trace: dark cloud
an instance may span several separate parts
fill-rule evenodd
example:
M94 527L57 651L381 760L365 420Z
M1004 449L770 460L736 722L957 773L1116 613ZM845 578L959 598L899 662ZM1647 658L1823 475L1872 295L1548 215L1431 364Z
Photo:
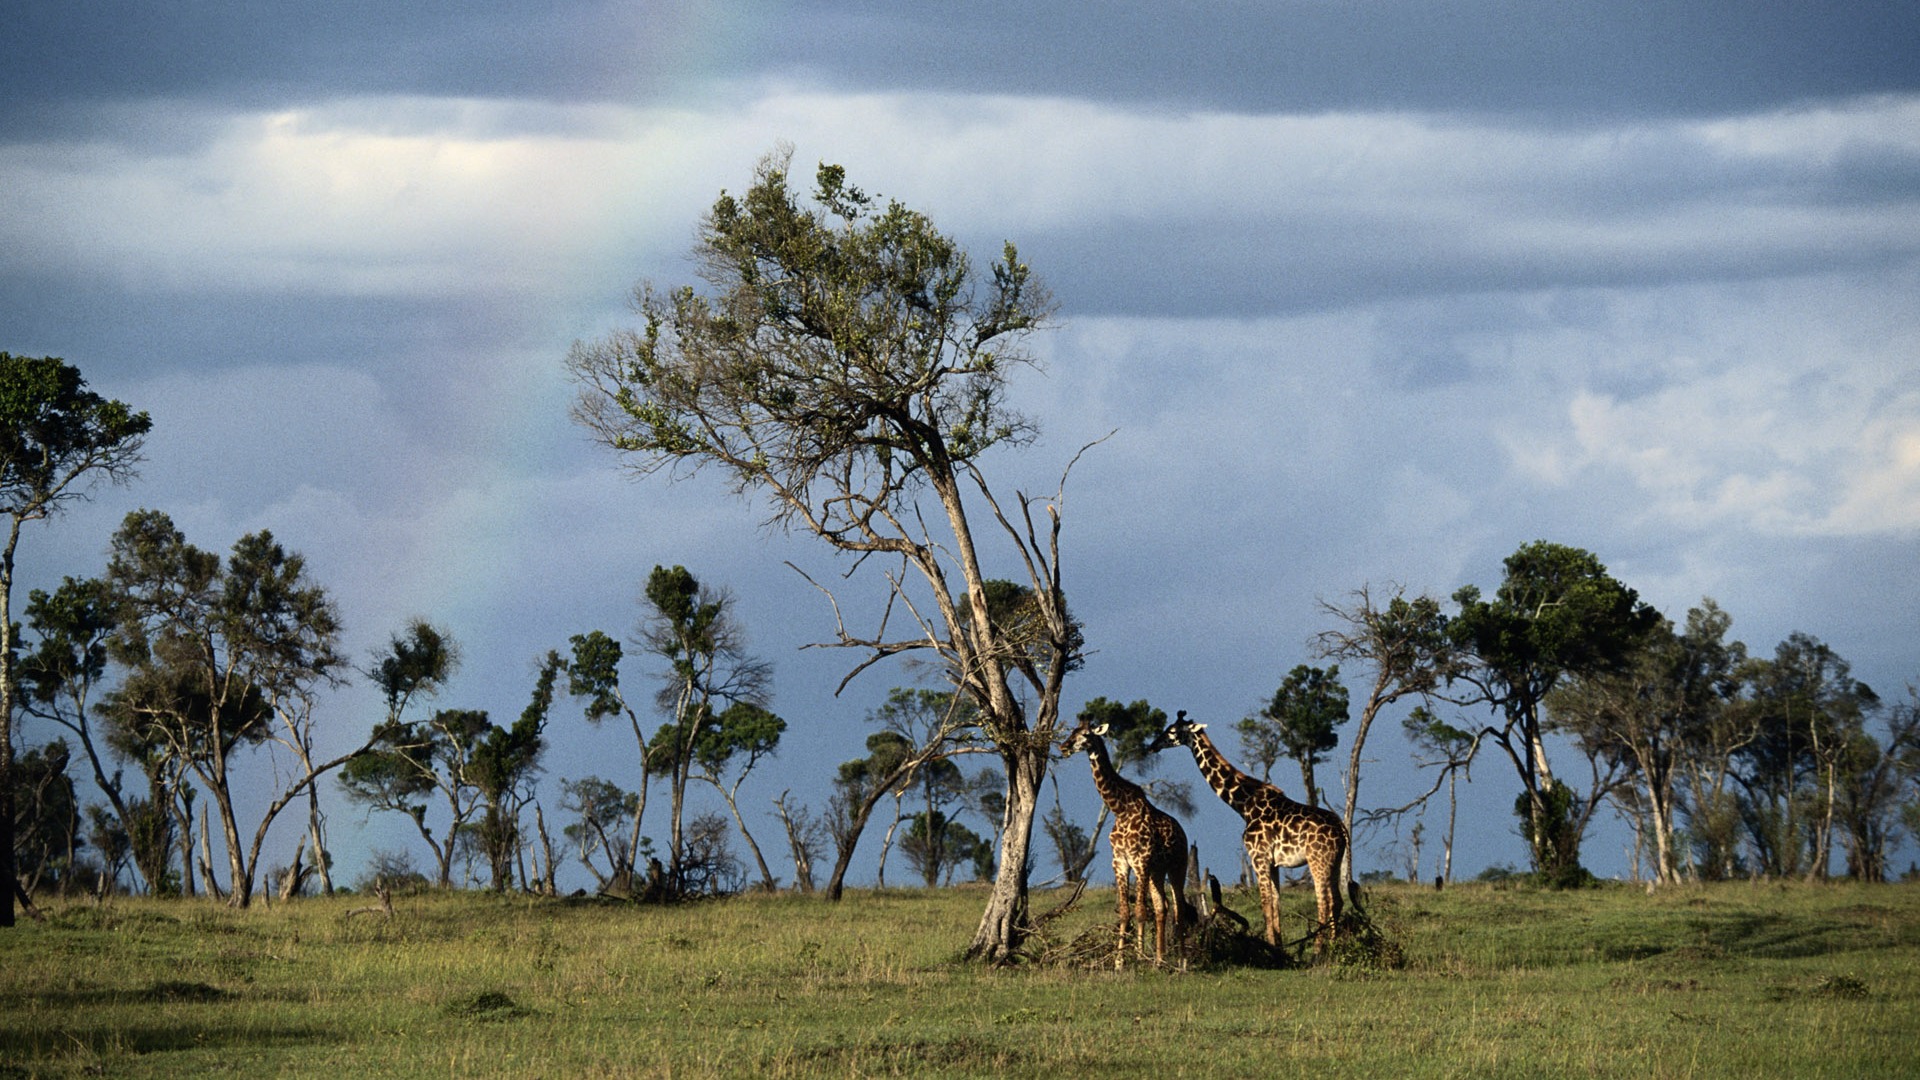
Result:
M959 90L997 86L1013 93L1048 93L1252 111L1308 111L1359 108L1597 114L1737 111L1811 97L1910 88L1920 76L1920 11L1900 2L1790 4L1629 2L1551 5L1474 0L1464 3L1219 3L1202 6L1130 3L1087 8L1001 3L998 17L983 17L976 5L942 7L947 18L893 15L883 33L892 47L865 55L834 55L824 36L787 38L789 50L818 49L858 77Z
M431 0L399 5L366 0L268 4L238 0L177 4L31 0L10 5L0 67L8 129L48 126L64 102L206 97L250 106L379 93L639 103L682 95L709 81L791 75L846 90L891 89L1059 96L1192 109L1260 112L1382 109L1592 117L1739 112L1815 98L1904 91L1920 86L1920 8L1905 0L1756 4L1740 0L1677 4L1648 0L1566 5L1481 0L1444 4L1386 2L1039 5L1024 3L913 5L855 0L774 4L456 2Z

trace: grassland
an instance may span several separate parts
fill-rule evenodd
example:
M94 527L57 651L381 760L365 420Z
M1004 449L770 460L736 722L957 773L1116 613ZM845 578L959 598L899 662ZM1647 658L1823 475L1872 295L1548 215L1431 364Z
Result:
M393 918L346 913L361 900L317 899L240 913L204 903L123 900L55 905L46 919L0 934L0 1077L33 1076L1114 1076L1895 1076L1920 1074L1920 887L1736 884L1648 894L1622 886L1562 893L1473 885L1443 891L1384 885L1370 894L1375 923L1405 954L1401 967L1351 961L1295 969L1115 970L1061 964L988 971L956 961L982 903L971 891L853 893L840 905L798 896L754 897L664 909L467 894L396 898ZM1054 942L1089 941L1108 923L1111 892L1095 892L1049 929ZM1298 892L1288 898L1297 921L1312 901Z

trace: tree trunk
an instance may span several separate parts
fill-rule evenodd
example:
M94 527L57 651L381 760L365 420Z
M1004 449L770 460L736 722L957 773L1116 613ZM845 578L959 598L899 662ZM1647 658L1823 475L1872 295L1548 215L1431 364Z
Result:
M651 777L647 764L644 738L640 742L641 775L627 852L625 856L625 870L630 881L638 874L638 858L642 836L642 822L646 808ZM640 738L640 729L637 720L633 724L636 737Z
M211 816L203 812L200 817L200 844L199 863L201 875L205 883L208 894L217 899L224 899L226 894L219 884L214 866L211 836Z
M1049 760L1048 748L1043 744L1037 748L1012 748L1003 754L1008 780L1007 802L1000 848L1000 862L986 908L966 954L968 958L1004 964L1016 959L1030 929L1028 917L1029 855L1032 829Z
M319 811L317 797L317 785L310 785L309 792L312 799L310 806L310 827L314 857L314 869L321 882L322 894L329 897L334 896L334 887L330 876L329 855L324 846L321 817Z
M1363 750L1373 722L1380 710L1390 699L1386 696L1390 680L1385 662L1377 659L1375 680L1366 705L1362 710L1350 742L1348 767L1344 780L1344 803L1342 819L1348 834L1348 842L1342 856L1337 887L1344 889L1346 884L1355 880L1353 826L1357 808Z
M159 806L161 798L165 798L165 813L174 817L179 831L179 853L182 867L180 889L184 897L193 897L199 892L196 882L199 877L194 856L195 829L191 787L186 785L185 776L181 775L172 786L167 786L164 781L156 782L151 788L154 804ZM166 868L164 862L158 868L163 878Z
M542 875L545 896L557 896L557 873L550 834L544 820L543 808L537 800L534 804L536 813L536 827L541 846L541 858L544 863Z
M839 902L843 897L844 879L860 838L878 802L887 792L887 784L875 784L874 788L862 801L848 824L847 834L843 843L836 837L836 859L826 890L829 902ZM888 780L896 780L896 775Z
M15 855L15 772L13 745L13 718L15 711L14 647L10 600L14 555L19 536L21 519L16 511L5 550L0 553L0 666L0 717L0 892L4 892L4 902L0 902L0 927L9 928L15 926L15 896L17 884L17 869Z
M212 784L224 839L226 843L230 877L229 906L244 908L249 906L253 892L252 867L246 862L231 796L222 773L218 778L218 784Z
M778 811L789 842L791 855L795 869L795 887L803 894L810 895L815 891L814 872L805 838L786 804L787 792L783 791L782 795L773 801ZM808 813L803 805L802 814Z
M749 847L761 876L764 891L768 893L777 892L777 886L758 844L751 835L737 806L737 790L729 790L716 783L714 787L721 792L735 819L736 824Z
M884 877L886 863L893 839L903 815L902 800L896 795L895 802L896 807L894 816L883 839L882 849L879 856L877 872L877 887L885 889L885 881Z
M1651 818L1656 862L1655 881L1661 885L1676 884L1679 880L1678 861L1675 853L1674 834L1673 793L1670 773L1664 773L1660 782L1649 783L1649 795L1652 806Z
M297 847L296 852L291 864L278 884L278 899L283 903L291 899L300 889L306 875L303 865L303 860L310 841L310 834L303 834ZM269 889L273 888L273 883L269 882Z

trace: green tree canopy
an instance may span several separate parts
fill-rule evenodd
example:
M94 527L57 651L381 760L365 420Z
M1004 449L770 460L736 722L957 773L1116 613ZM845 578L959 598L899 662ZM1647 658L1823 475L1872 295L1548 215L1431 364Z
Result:
M117 729L116 740L139 756L157 752L185 763L212 797L226 839L232 903L243 907L250 901L259 851L273 817L320 775L350 760L352 753L315 768L309 761L312 699L317 688L340 683L345 659L336 648L342 630L332 599L307 573L303 557L282 547L267 531L250 534L236 542L227 561L191 545L164 512L141 510L130 513L112 539L108 572L120 621L109 648L126 670L122 683L103 701L102 712ZM239 749L273 738L283 743L310 767L272 799L248 846L242 838L232 791L232 771Z
M1457 646L1472 660L1466 674L1502 714L1505 723L1487 731L1509 756L1523 784L1535 868L1548 876L1573 875L1579 867L1562 865L1567 851L1577 852L1579 837L1566 838L1562 823L1543 820L1551 811L1547 794L1555 781L1545 751L1542 707L1545 697L1566 676L1618 668L1662 616L1611 575L1597 558L1586 550L1538 540L1522 546L1504 561L1505 575L1492 600L1485 600L1477 586L1465 586L1453 596L1460 609L1447 628Z
M573 415L641 473L718 467L739 492L766 495L775 521L811 532L842 552L898 559L903 571L886 570L893 611L916 625L900 632L883 617L870 633L836 622L837 644L870 654L847 678L885 657L930 651L979 710L980 725L1006 763L1009 810L998 874L969 954L994 962L1011 958L1026 927L1028 844L1064 678L1080 647L1060 591L1057 504L999 503L977 465L986 450L1030 442L1036 427L1007 404L1007 373L1034 361L1023 343L1051 311L1051 303L1011 244L984 273L922 213L858 190L839 166L821 164L810 201L790 188L787 152L762 160L745 194L722 193L702 222L694 254L712 291L642 287L637 298L643 326L574 348L567 363L582 390ZM1033 614L1027 635L1006 641L996 620L968 501L993 518L1028 578Z
M72 501L86 497L92 480L104 478L120 483L133 475L152 422L147 414L91 391L78 369L57 358L16 356L0 351L0 509L8 519L4 541L0 541L0 895L0 928L14 925L16 887L13 752L17 678L14 670L16 649L11 601L16 556L23 524L47 518Z
M1338 744L1338 727L1349 720L1348 689L1340 682L1338 664L1326 669L1299 664L1290 671L1267 707L1260 714L1242 719L1236 726L1249 757L1261 763L1263 780L1269 778L1272 765L1284 756L1296 760L1301 767L1305 802L1317 806L1320 796L1315 779L1315 769Z

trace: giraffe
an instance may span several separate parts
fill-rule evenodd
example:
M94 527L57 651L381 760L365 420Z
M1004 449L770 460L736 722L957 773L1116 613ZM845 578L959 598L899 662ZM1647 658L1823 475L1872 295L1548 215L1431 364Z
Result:
M1095 785L1115 819L1109 837L1116 886L1118 917L1115 969L1123 966L1130 918L1138 927L1135 950L1144 957L1145 915L1149 897L1153 908L1155 931L1155 963L1163 963L1170 915L1176 936L1181 926L1197 921L1197 914L1185 897L1184 884L1188 860L1188 843L1182 826L1171 816L1151 804L1142 788L1123 777L1112 764L1104 740L1108 725L1093 726L1083 718L1058 748L1063 757L1085 750L1089 759ZM1127 875L1131 870L1134 881L1130 899ZM1170 886L1173 898L1170 913L1167 894Z
M1332 938L1342 909L1342 890L1336 882L1350 838L1340 817L1328 809L1296 802L1271 785L1239 771L1222 756L1204 732L1205 725L1188 721L1184 709L1148 748L1156 752L1176 743L1189 749L1208 784L1246 823L1242 839L1259 887L1268 945L1279 945L1277 867L1308 866L1314 882L1319 923L1314 934L1323 949Z

